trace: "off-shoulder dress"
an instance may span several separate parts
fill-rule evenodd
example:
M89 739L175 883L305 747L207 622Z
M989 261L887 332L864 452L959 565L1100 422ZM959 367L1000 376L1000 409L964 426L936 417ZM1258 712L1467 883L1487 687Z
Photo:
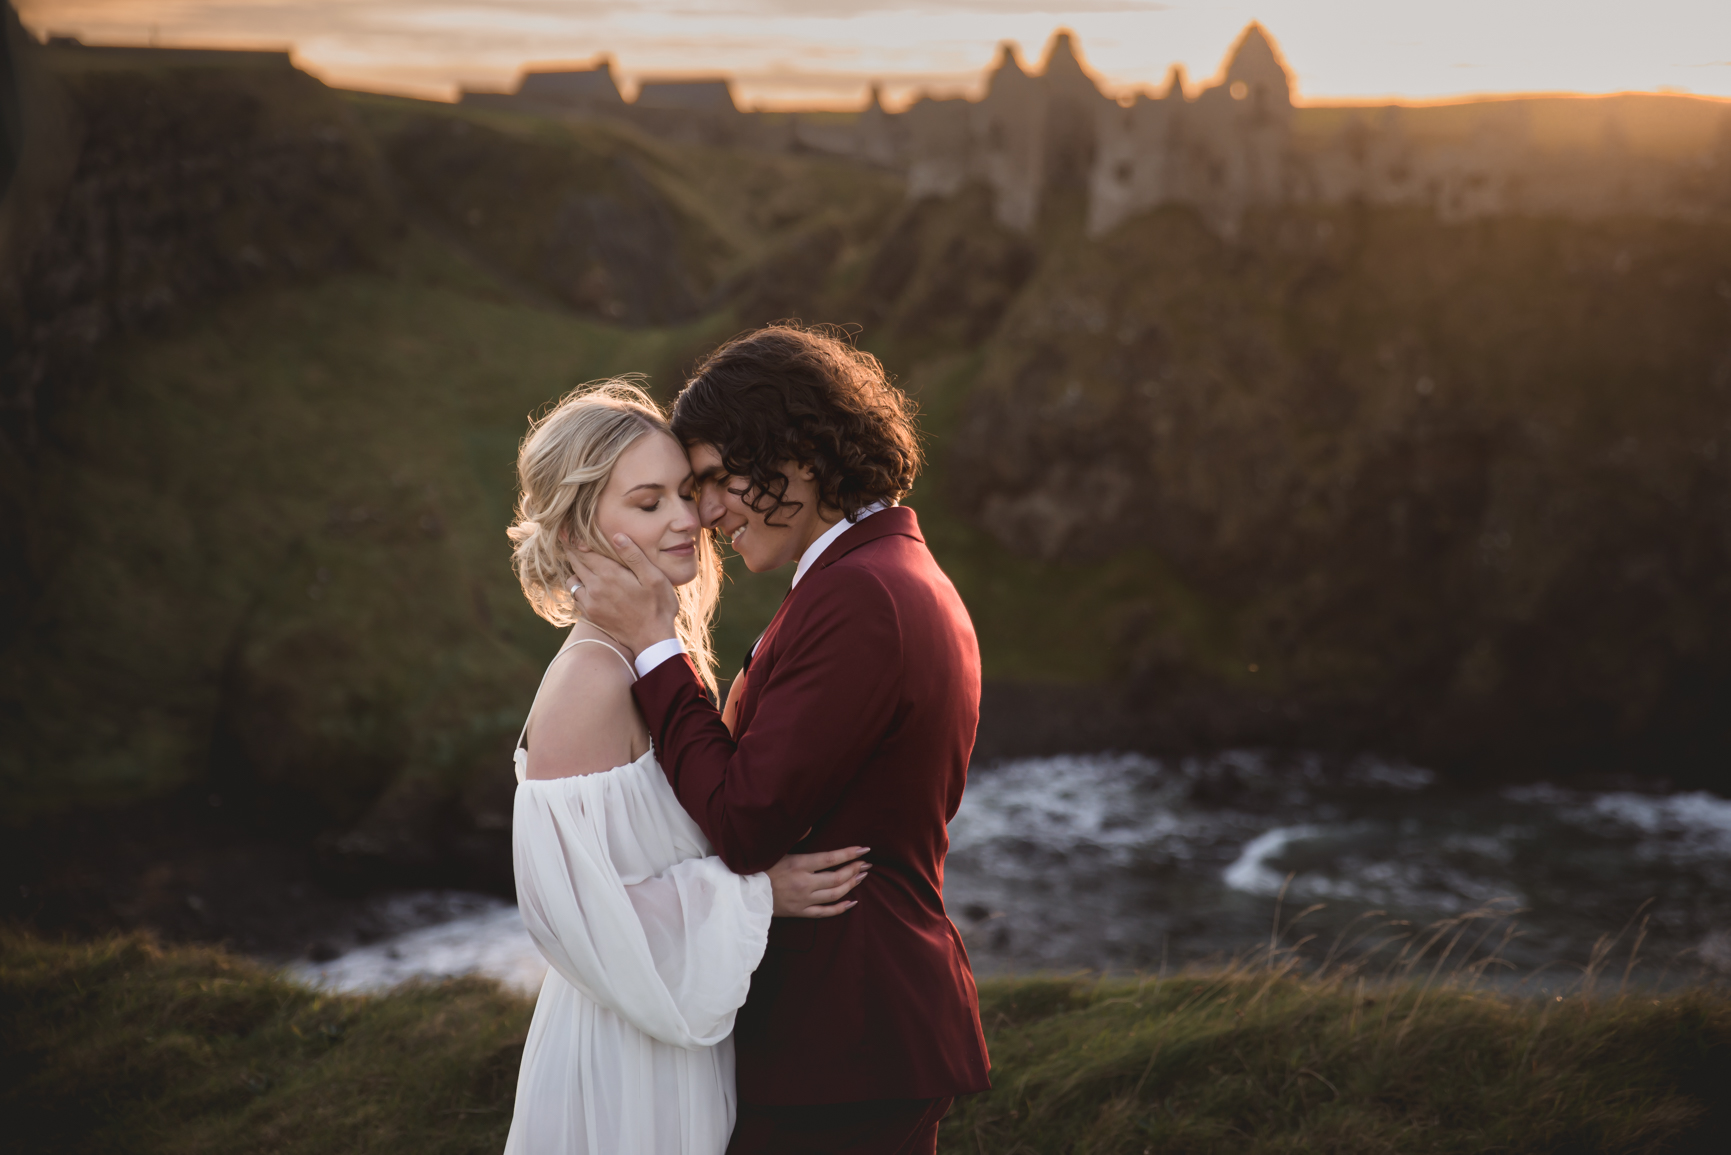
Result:
M737 876L723 864L676 798L651 748L635 761L601 773L553 779L526 779L526 753L519 738L513 839L518 905L525 926L549 964L525 1044L506 1155L723 1155L733 1126L736 1107L732 1027L766 944L773 903L768 875Z

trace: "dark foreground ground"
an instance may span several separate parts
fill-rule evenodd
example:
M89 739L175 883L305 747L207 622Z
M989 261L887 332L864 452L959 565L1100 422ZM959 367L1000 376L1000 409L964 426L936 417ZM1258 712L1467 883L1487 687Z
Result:
M1345 969L1325 979L1291 977L1278 961L1136 982L1045 978L992 980L982 987L982 1014L993 1054L995 1090L960 1104L943 1126L943 1152L1640 1152L1717 1150L1731 1123L1731 1000L1723 991L1618 994L1615 975L1560 998L1506 998L1428 982L1423 973L1369 984ZM12 1152L498 1152L506 1133L531 1004L479 979L405 988L380 997L326 996L288 983L244 959L203 947L164 948L139 935L66 945L8 931L0 940L0 1108Z

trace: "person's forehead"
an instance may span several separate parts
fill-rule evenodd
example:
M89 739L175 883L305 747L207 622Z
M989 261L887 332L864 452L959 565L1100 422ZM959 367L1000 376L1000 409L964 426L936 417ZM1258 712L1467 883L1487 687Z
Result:
M722 456L719 450L711 444L704 442L696 442L685 446L694 473L703 474L718 470L723 467Z
M663 433L643 437L626 449L619 460L614 474L632 477L634 481L641 480L643 475L658 475L672 471L683 477L689 468L685 455L677 442Z

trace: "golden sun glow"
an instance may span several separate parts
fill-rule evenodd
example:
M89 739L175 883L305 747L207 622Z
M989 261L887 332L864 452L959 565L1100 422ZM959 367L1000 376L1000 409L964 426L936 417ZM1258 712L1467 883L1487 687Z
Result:
M919 91L975 92L998 40L1015 40L1033 57L1057 26L1074 28L1086 57L1108 88L1121 91L1158 84L1172 64L1182 64L1195 80L1213 75L1240 29L1253 18L1265 24L1284 51L1302 101L1430 100L1473 93L1559 91L1591 93L1668 90L1731 98L1731 5L1721 0L1648 0L1614 3L1549 0L1460 0L1448 5L1390 0L1280 0L1197 2L1145 0L458 0L16 0L22 19L39 34L70 33L94 43L293 47L299 64L333 84L448 99L462 86L508 88L523 64L586 60L610 52L626 81L649 74L728 74L743 107L858 107L870 82L882 81L888 101L901 104Z

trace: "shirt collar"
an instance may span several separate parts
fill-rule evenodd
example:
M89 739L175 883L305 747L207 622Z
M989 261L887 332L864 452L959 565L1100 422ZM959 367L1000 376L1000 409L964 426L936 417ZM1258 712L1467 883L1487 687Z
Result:
M837 538L864 519L887 508L889 503L879 501L860 509L851 521L845 516L812 543L801 556L791 584L796 587L803 576Z

